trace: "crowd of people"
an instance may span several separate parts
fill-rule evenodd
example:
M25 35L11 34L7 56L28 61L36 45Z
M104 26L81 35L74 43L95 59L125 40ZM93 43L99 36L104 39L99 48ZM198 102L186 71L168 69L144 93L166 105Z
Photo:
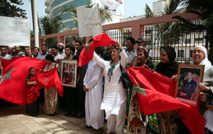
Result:
M127 91L119 80L121 76L121 72L120 67L126 69L129 67L144 67L162 74L176 81L178 78L177 74L178 64L175 60L176 56L176 53L174 48L170 46L162 46L160 49L160 62L155 68L152 62L153 54L152 50L146 47L146 41L141 37L136 40L132 37L126 39L126 47L124 50L118 42L114 45L110 45L105 47L96 47L93 58L89 63L77 68L77 84L76 88L64 86L64 97L58 97L57 89L53 88L40 90L40 96L33 103L28 104L26 112L30 115L38 115L38 102L44 102L44 113L52 116L56 114L59 107L66 111L65 116L72 116L76 118L80 118L85 116L86 124L96 129L101 129L104 125L104 118L107 119L107 134L115 132L118 134L122 134L125 122L125 116L134 113L140 122L144 133L157 133L166 134L191 133L184 124L176 111L169 111L146 116L138 110L139 104L131 105L138 93L134 88L134 86ZM51 47L48 52L47 46L44 44L41 45L41 51L36 47L30 51L30 47L24 47L24 52L21 52L19 46L11 47L2 46L1 51L0 58L9 60L21 56L26 56L39 59L41 60L46 59L46 65L44 69L38 71L48 71L54 68L60 69L59 63L62 59L71 60L78 60L81 52L85 46L81 41L77 40L72 42L72 46L66 46L62 43ZM205 68L203 82L198 84L198 88L203 93L200 97L201 103L200 108L200 112L204 117L206 121L205 127L207 133L213 133L213 99L212 95L213 91L213 68L211 63L208 59L206 47L198 46L193 49L193 59L192 64L199 65L205 65ZM26 79L27 84L30 88L36 85L36 80L31 79L35 74L35 70L32 68L29 69L29 75ZM153 126L148 124L152 124L153 120L157 120L157 125ZM128 126L130 125L132 119L128 117ZM141 132L141 128L135 127L140 130L135 132ZM131 133L131 130L127 128L127 132ZM134 47L137 42L138 48ZM129 102L126 98L130 98Z

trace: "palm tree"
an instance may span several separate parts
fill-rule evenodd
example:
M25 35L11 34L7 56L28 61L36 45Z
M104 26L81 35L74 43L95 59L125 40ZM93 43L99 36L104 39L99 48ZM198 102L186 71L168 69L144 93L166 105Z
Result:
M40 23L42 28L42 34L45 35L50 34L57 33L59 32L59 28L64 26L62 22L61 23L61 18L59 16L52 18L50 18L46 16L40 19ZM57 44L57 39L55 38L51 38L46 40L46 45L49 47Z
M65 13L69 13L71 14L71 18L72 18L74 19L76 28L78 27L77 13L76 8L78 6L74 5L71 1L71 3L66 4L61 7L60 8L61 12L60 16L61 15ZM112 20L111 16L112 17L111 13L110 13L105 9L101 7L99 10L100 10L101 22L103 23L107 21L112 21ZM95 5L90 3L89 3L84 7L89 8L91 8Z
M170 45L174 43L178 43L180 40L180 36L181 38L183 33L184 34L183 28L180 28L181 23L175 22L171 23L157 24L153 27L155 27L155 31L157 31L157 36L156 41L162 45ZM162 16L165 15L175 14L180 13L184 11L184 8L177 9L179 8L177 7L181 4L181 0L170 0L170 1L166 6L164 10L161 14ZM146 12L145 16L146 18L153 17L157 17L157 15L152 11L148 5L146 5L145 14Z
M187 30L192 31L197 30L202 31L206 31L207 35L206 38L207 39L206 44L207 49L208 47L208 40L210 44L210 49L209 58L213 63L213 0L180 0L182 1L182 5L186 7L186 11L191 13L196 14L201 17L201 23L198 23L196 24L191 21L189 21L180 16L176 16L172 17L178 19L182 21L184 25L183 25Z

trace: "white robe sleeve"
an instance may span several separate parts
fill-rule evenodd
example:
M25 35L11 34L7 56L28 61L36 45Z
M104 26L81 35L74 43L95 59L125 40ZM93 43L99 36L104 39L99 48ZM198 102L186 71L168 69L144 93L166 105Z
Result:
M123 49L120 53L121 57L121 64L124 69L126 68L127 62L128 57L125 51Z
M97 52L94 52L93 59L100 67L104 68L105 67L105 63L106 61L99 57L96 53Z
M87 70L83 80L83 84L85 87L87 83L86 79L87 81L88 73L88 68Z
M86 82L85 88L86 87L88 89L90 89L96 85L100 78L101 79L102 79L101 75L102 77L102 68L97 65L96 65L94 70L96 70L92 73L93 74L89 76L89 75L86 76L90 78L86 78L90 81Z

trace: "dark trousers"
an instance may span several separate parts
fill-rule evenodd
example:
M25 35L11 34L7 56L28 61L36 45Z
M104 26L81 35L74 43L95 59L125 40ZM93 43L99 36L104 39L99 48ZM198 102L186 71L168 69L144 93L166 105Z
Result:
M80 113L85 113L85 91L83 91L83 86L78 86L79 97L79 101L80 105L79 104Z
M66 109L68 113L75 113L77 110L78 109L77 105L78 99L77 100L78 96L78 92L76 88L66 87L64 87L64 91L63 102L63 108Z

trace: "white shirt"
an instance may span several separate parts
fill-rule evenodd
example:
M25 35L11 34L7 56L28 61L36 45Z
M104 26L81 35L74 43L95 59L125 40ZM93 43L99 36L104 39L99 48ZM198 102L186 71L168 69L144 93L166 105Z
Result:
M103 98L101 106L101 110L105 110L106 114L106 119L108 119L112 113L113 114L118 115L121 106L125 101L127 97L126 91L123 87L122 82L119 82L120 77L121 75L120 66L121 64L123 68L126 68L127 62L127 55L123 49L120 53L121 57L121 62L118 63L115 67L113 71L113 75L111 75L111 80L109 81L108 71L110 67L111 69L110 61L106 61L102 59L94 52L93 60L101 67L104 68L105 79L104 92Z
M57 59L61 60L65 58L61 55L59 54L55 56L54 57L55 62Z
M12 56L8 54L4 55L6 56L2 56L0 55L1 60L2 59L11 60Z

